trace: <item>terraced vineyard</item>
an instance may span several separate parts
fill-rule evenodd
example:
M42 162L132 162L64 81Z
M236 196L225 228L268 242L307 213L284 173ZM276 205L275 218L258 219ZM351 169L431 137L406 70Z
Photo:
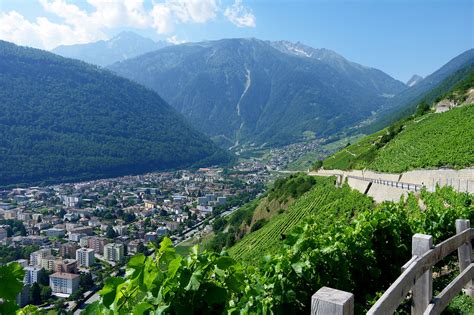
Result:
M375 154L376 149L374 143L376 143L383 135L387 133L386 128L376 133L368 136L367 136L352 144L332 155L322 162L325 169L339 169L343 170L363 168L365 165L365 161L370 158L370 156Z
M446 167L459 168L470 166L474 164L474 148L470 139L474 139L474 104L458 107L444 113L429 113L423 116L412 119L403 123L403 130L395 136L385 145L379 144L381 138L388 133L388 128L371 135L327 158L323 163L324 169L361 169L365 168L383 172L401 172L413 169Z
M325 226L331 226L333 222L349 222L355 213L362 210L367 209L372 205L372 200L356 191L351 191L348 185L338 190L334 185L334 178L330 177L323 180L289 207L287 211L279 215L274 217L261 229L249 234L228 250L230 255L239 260L255 263L264 255L273 252L283 245L281 240L299 223L309 216L317 217L322 222L326 222ZM326 211L329 207L332 211Z
M380 149L374 160L369 166L370 168L378 171L393 172L402 172L411 169L437 167L445 167L460 168L470 166L474 164L474 147L472 141L474 138L474 105L468 105L440 114L433 114L427 115L424 119L419 122L415 121L407 125L405 129L384 147Z

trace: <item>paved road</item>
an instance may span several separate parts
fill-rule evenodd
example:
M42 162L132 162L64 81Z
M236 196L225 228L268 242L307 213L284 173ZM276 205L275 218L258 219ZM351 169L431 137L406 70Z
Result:
M198 230L205 222L206 221L202 221L187 230L186 230L180 235L179 236L183 239L174 241L174 246L176 246L184 242L193 236ZM220 217L225 217L231 214L239 208L240 207L234 207L230 209L225 211L209 220L209 224L210 224L216 219Z

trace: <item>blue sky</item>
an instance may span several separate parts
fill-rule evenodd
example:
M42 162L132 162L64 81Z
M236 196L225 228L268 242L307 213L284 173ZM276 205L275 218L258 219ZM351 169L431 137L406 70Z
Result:
M457 55L474 46L474 2L470 0L391 0L353 0L349 1L287 0L138 0L119 1L85 0L0 0L0 39L49 50L60 44L82 43L109 38L123 30L131 30L148 37L174 42L207 40L236 37L254 37L262 39L299 41L314 47L332 49L352 61L380 69L405 82L414 73L426 76Z

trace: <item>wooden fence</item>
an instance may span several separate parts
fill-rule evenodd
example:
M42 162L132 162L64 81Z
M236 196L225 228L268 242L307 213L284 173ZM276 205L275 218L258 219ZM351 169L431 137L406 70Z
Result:
M438 314L463 290L469 296L474 297L474 264L472 258L472 240L474 236L474 229L470 227L470 220L458 219L456 223L456 235L444 241L433 247L431 235L415 234L412 239L412 257L402 268L402 273L366 314L372 315L393 314L411 290L412 300L411 314L416 315L422 314L427 315ZM350 315L354 313L354 295L343 291L323 287L312 296L311 315ZM432 279L432 267L455 250L458 250L458 261L460 273L449 285L444 288L440 294L433 298Z

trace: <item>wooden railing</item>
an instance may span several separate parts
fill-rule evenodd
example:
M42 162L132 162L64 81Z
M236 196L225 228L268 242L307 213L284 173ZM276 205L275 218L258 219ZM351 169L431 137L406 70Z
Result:
M472 240L474 236L474 229L470 228L469 220L458 219L456 223L456 235L433 247L431 235L415 234L412 239L412 257L402 268L402 273L366 314L372 315L393 314L400 304L406 297L411 290L412 294L412 301L411 314L415 315L422 314L426 315L439 314L463 288L467 295L474 297L474 287L473 283L474 273L474 264L472 260ZM313 295L311 314L324 315L347 315L354 313L354 296L350 293L323 287ZM460 273L440 294L433 298L432 279L432 267L455 250L457 250Z

